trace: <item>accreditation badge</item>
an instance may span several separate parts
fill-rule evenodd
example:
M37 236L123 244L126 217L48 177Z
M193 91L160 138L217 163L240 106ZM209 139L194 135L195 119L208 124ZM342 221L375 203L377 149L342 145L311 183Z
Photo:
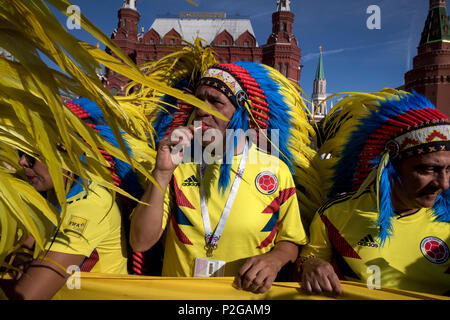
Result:
M225 261L209 259L200 258L196 258L195 260L194 277L223 277L225 273L225 266L226 262Z

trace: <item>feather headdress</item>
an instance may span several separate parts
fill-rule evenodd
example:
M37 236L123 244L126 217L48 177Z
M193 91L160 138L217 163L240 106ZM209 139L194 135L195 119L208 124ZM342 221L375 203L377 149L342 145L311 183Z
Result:
M389 89L385 89L380 92L367 94L363 93L349 93L332 109L322 124L324 141L319 150L318 154L323 156L315 159L314 166L321 175L323 188L322 199L331 198L341 194L356 191L356 196L370 185L374 183L377 194L377 208L379 212L378 222L380 243L384 243L392 233L391 219L394 215L391 199L391 186L394 180L399 178L394 167L394 159L400 159L419 154L443 150L450 150L450 119L435 108L430 101L423 96L414 92L410 93ZM438 221L450 221L448 190L439 196L434 207L434 213Z
M297 186L300 206L305 225L307 226L313 214L319 193L318 176L311 168L310 163L316 154L312 146L315 138L315 132L309 121L306 105L300 93L301 89L274 69L266 65L245 61L227 64L217 64L209 49L201 49L197 41L195 46L186 47L172 56L165 57L154 63L153 66L167 65L173 69L166 71L159 69L153 74L150 66L148 74L172 81L174 87L192 92L200 85L212 85L216 82L223 86L231 102L236 106L236 110L228 125L228 129L240 130L254 129L257 136L256 140L259 148L259 141L269 140L269 145L265 147L265 151L277 149L276 155L289 166ZM171 132L178 126L184 126L192 123L192 108L188 103L165 96L162 100L161 107L153 113L155 119L153 125L158 139ZM219 181L219 188L224 191L228 185L231 166L225 158L221 165ZM277 130L277 144L271 142L273 130ZM234 151L234 143L227 143ZM229 153L227 149L224 153L224 159ZM169 103L173 107L166 107ZM186 62L176 63L181 60Z

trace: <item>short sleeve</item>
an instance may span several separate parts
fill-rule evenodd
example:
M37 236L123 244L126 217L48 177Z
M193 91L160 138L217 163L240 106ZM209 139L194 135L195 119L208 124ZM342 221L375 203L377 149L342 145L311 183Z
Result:
M117 205L113 200L109 192L102 188L96 188L94 192L90 192L86 198L77 200L68 205L65 218L54 239L51 239L46 246L46 249L57 252L83 255L88 257L95 248L110 234L116 229L120 227L120 212Z

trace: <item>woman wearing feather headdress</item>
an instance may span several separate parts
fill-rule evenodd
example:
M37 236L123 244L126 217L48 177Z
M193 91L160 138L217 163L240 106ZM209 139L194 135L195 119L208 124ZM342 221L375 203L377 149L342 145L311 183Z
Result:
M145 251L159 239L165 230L165 252L163 266L163 276L235 276L236 287L255 292L264 292L268 290L282 267L290 261L295 261L299 245L306 243L307 238L302 225L293 173L297 182L306 186L313 178L305 173L314 154L310 139L314 132L307 119L304 103L296 87L274 69L261 64L249 62L239 62L230 64L213 64L195 78L187 77L173 81L175 86L189 86L196 96L210 105L215 114L199 110L193 113L189 106L182 106L158 113L155 126L159 141L154 177L166 192L165 197L153 185L147 189L141 201L152 203L151 207L138 205L133 215L131 225L131 244L136 251ZM187 150L179 146L194 149L193 158L180 163ZM200 154L199 158L195 151L196 136L201 138ZM256 139L250 139L244 133L253 128ZM262 140L272 142L266 150L262 149ZM218 162L208 163L207 158L211 154ZM271 150L277 151L278 156L266 153Z
M332 199L319 209L311 224L310 241L302 250L299 265L303 286L308 293L326 293L337 294L341 292L339 279L365 282L373 288L378 286L448 295L450 286L450 249L450 119L439 111L424 97L419 94L385 90L373 94L351 94L338 103L324 123L326 139L318 153L331 156L317 161L315 165L324 176L325 196Z
M21 265L12 264L24 269L15 277L17 281L7 292L10 298L25 299L50 299L65 283L71 272L75 271L120 274L128 274L127 265L127 243L123 221L130 209L125 205L127 198L113 197L108 190L91 181L83 180L64 169L64 184L68 193L66 197L67 201L67 208L65 218L55 236L47 241L44 252L38 258ZM55 205L54 185L47 166L43 163L29 155L20 151L20 157L19 164L23 167L25 176L33 187ZM110 141L113 145L117 145L111 130L106 124L101 112L95 103L84 98L66 102L67 107L104 138ZM110 165L111 175L116 186L125 189L136 198L140 197L142 193L137 177L132 171L130 166L107 153L101 149L103 156ZM31 236L22 246L25 251L33 252L33 240ZM57 147L59 152L66 153L65 148L60 143Z

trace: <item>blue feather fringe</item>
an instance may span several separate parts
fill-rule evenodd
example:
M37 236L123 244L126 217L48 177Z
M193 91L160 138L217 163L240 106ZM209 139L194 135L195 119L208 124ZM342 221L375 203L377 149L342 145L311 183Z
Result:
M169 95L164 95L161 100L166 103L170 104L171 106L165 104L162 105L166 110L161 109L157 114L156 120L153 126L156 132L155 140L156 144L165 134L168 128L168 126L174 119L173 115L178 109L172 106L177 106L177 99ZM184 79L174 85L174 88L178 89L182 89L188 85L188 79Z
M279 141L279 145L278 147L280 152L279 157L289 168L293 176L295 173L291 160L293 157L289 147L289 138L293 129L290 124L292 119L291 115L288 113L291 108L281 93L280 84L275 81L270 77L268 68L261 64L245 61L241 61L234 64L241 66L247 70L256 81L260 84L260 88L264 91L264 94L269 105L269 124L268 128L269 135L272 130L278 130Z
M438 197L433 207L434 211L433 213L436 218L435 220L441 222L450 222L450 189L448 189L444 191Z
M377 221L377 226L379 229L380 247L382 247L386 241L391 236L393 232L392 225L392 219L396 216L392 205L391 196L391 184L393 181L392 179L397 177L396 172L390 160L382 173L380 183L380 208L379 217Z
M82 97L81 98L74 100L70 101L73 103L78 105L84 109L87 113L89 113L91 118L97 123L101 124L105 124L104 117L100 109L96 104L96 103L86 98Z
M143 190L140 185L138 179L131 166L127 163L114 157L115 167L117 173L121 179L122 186L126 191L136 198L140 199L143 194ZM119 148L118 143L113 134L109 126L103 125L97 125L95 128L99 130L99 134L103 136L110 143L118 148ZM125 140L126 149L130 155L132 155L132 151L128 145ZM122 136L124 134L122 130L121 132Z
M237 145L239 136L240 135L236 134L238 130L242 130L244 132L249 129L248 122L249 117L244 107L239 107L234 113L232 118L229 123L228 127L229 131L227 133L226 142L226 149L224 154L223 161L220 168L219 183L219 190L223 195L230 183L230 175L232 159L234 156L234 151ZM232 143L230 140L233 135L234 135Z
M102 112L94 102L85 98L81 98L73 101L71 101L84 109L96 123L96 129L99 130L99 134L114 146L119 147L118 142L117 142L111 129L104 120ZM136 198L140 199L143 194L143 190L136 175L130 165L114 157L113 157L115 164L116 171L121 180L124 190ZM124 142L127 150L131 154L132 151L125 140ZM80 191L78 184L73 188L77 188L78 191ZM122 130L120 134L123 134Z

